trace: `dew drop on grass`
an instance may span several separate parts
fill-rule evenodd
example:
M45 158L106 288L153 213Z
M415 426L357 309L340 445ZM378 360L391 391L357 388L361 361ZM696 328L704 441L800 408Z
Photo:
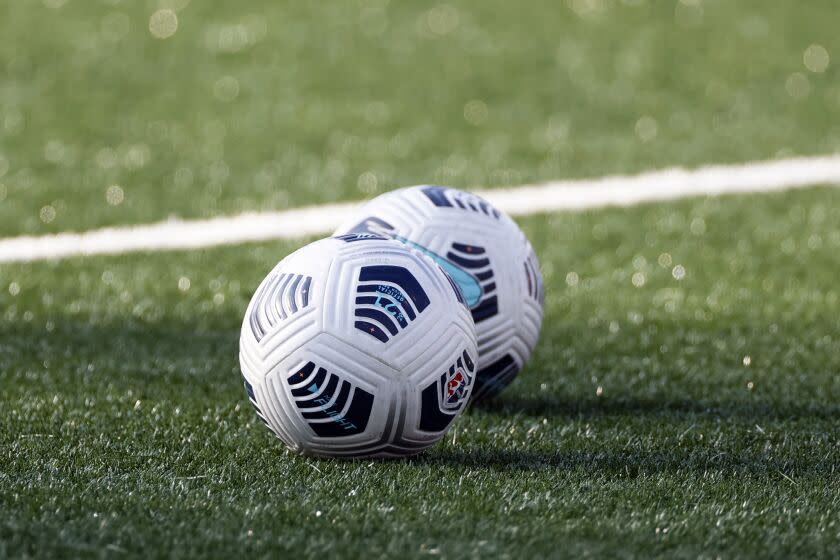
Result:
M63 142L56 139L54 139L47 142L44 148L44 157L48 162L56 164L60 163L65 156L66 148Z
M635 132L639 139L644 143L650 142L656 138L658 131L657 121L652 116L643 116L635 123Z
M111 185L106 189L105 196L106 201L109 205L114 206L118 206L123 202L125 197L123 189L118 185Z
M643 287L646 281L646 278L643 272L635 272L632 277L632 285L638 288Z
M697 217L691 220L690 229L691 233L698 236L703 235L706 231L706 224L704 218Z
M488 107L482 100L476 99L466 103L464 107L464 117L466 122L474 126L480 126L486 122L488 115Z
M169 9L160 9L152 14L149 21L149 30L154 37L160 39L165 39L174 35L178 28L178 18L175 12Z
M116 167L119 163L118 153L113 148L105 147L98 151L95 157L96 165L103 169L110 169Z
M223 102L232 102L238 97L240 90L239 80L232 76L224 76L215 82L213 89L214 96L219 100Z
M42 207L39 213L40 220L44 223L47 224L51 223L56 217L56 212L55 208L51 205L47 205Z
M426 23L429 29L433 34L441 36L452 32L458 27L459 21L459 14L457 9L453 6L443 4L432 8L426 14Z
M785 84L785 89L789 96L797 100L805 99L810 94L811 86L809 79L806 75L800 72L795 72L788 77Z
M806 68L813 73L821 73L825 72L829 65L830 59L829 53L823 46L816 44L811 44L805 51L803 55L803 61Z
M377 176L372 171L368 171L363 173L358 177L357 186L360 191L366 194L371 194L376 192L378 184Z

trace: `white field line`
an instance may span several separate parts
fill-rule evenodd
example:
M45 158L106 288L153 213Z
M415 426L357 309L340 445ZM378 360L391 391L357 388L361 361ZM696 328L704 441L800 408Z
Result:
M611 176L593 179L561 181L476 192L504 211L515 216L566 210L581 210L611 206L627 206L645 202L669 200L695 196L714 196L726 194L767 192L821 185L840 185L840 154L828 156L807 157L731 165L706 166L691 170L676 168L654 171L632 176ZM291 239L332 232L359 203L342 203L273 212L252 212L203 220L172 220L151 224L99 229L81 233L63 233L41 236L28 236L0 239L0 262L25 262L85 255L119 254L140 251L155 251L193 249L279 239Z

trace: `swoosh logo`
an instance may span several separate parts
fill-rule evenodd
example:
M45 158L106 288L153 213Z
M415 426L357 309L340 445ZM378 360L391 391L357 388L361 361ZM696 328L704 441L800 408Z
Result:
M482 290L480 282L472 275L446 259L420 245L400 236L391 236L396 240L421 252L431 258L444 269L459 286L469 307L473 308L480 302L482 294Z

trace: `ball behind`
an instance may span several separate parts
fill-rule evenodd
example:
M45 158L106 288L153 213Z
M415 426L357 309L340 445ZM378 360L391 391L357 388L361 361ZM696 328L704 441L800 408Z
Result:
M472 398L479 399L495 396L510 384L529 359L538 341L542 323L544 297L542 276L537 258L527 238L513 220L478 196L454 189L436 186L420 186L401 189L381 195L363 206L337 230L336 234L369 233L389 236L427 255L443 267L460 287L474 318L478 340L478 371Z

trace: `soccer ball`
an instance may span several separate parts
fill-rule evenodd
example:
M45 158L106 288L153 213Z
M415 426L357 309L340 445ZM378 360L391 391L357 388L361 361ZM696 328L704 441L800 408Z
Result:
M393 240L372 234L352 234L314 242L283 259L260 284L247 309L240 337L240 362L246 392L260 419L292 450L309 455L357 457L370 456L401 456L415 454L440 440L468 402L476 373L476 338L473 320L458 286L433 260Z
M454 189L436 186L420 186L401 189L380 196L363 206L337 230L336 234L367 233L389 236L429 256L441 266L460 287L474 318L478 340L478 372L472 399L494 397L511 382L528 360L537 343L542 325L544 296L541 271L535 254L526 237L513 220L480 197Z

